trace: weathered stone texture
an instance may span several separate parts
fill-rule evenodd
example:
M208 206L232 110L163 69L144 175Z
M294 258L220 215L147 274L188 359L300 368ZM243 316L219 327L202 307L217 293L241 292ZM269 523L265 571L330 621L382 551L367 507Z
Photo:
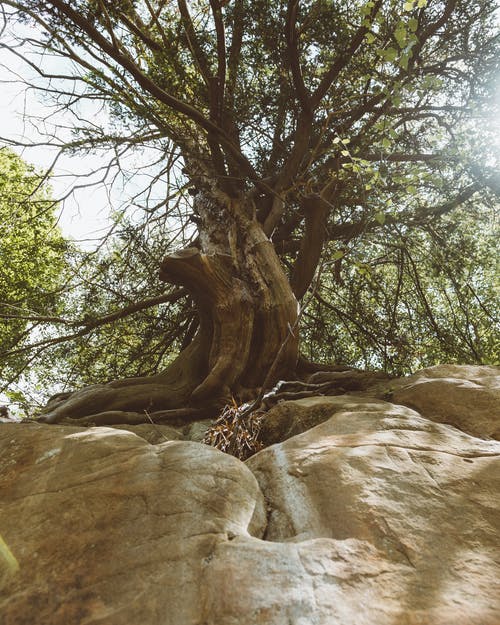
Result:
M478 400L478 393L495 393L494 368L457 368L428 370L391 386L392 402L355 395L305 399L276 406L268 415L267 441L279 440L244 463L199 443L164 438L179 438L180 432L164 430L160 441L148 430L131 430L0 423L0 537L0 622L4 625L390 625L500 625L500 443L487 437L499 425L490 400ZM473 436L450 423L472 432L476 407L480 432ZM437 387L451 397L449 414ZM414 389L411 400L395 398ZM402 403L422 406L419 413ZM426 395L419 405L418 388ZM468 409L459 413L460 400Z
M489 436L500 440L500 367L490 366L441 365L421 370L410 377L398 380L394 385L396 389L392 396L393 402L411 406L417 410L424 416L435 421L452 424L466 432L478 436Z

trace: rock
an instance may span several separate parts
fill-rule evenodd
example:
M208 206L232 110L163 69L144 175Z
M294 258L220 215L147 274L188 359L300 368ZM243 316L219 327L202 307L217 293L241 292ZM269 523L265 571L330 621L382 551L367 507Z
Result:
M487 366L439 365L419 371L411 377L401 379L394 383L395 389L391 396L394 402L413 407L426 417L434 421L449 423L468 433L479 436L488 436L500 440L500 367Z
M196 421L184 427L183 432L186 440L190 440L196 442L201 442L203 439L208 429L213 423L213 419L208 419L206 420Z
M276 405L266 413L261 429L259 438L267 446L287 439L308 430L332 417L335 413L346 410L351 407L362 408L366 410L379 410L380 401L372 398L364 398L353 395L341 395L339 396L318 396L282 402Z
M274 407L269 437L286 438L243 462L199 443L176 440L148 444L149 434L132 425L126 429L90 428L34 424L0 424L0 622L4 625L407 625L500 625L500 442L472 436L453 426L432 421L409 407L373 398L350 396L308 398ZM482 368L463 372L462 380L477 384L490 373ZM480 400L475 402L480 415L484 409ZM487 393L493 384L481 386Z
M324 624L499 625L500 606L500 443L472 437L450 426L433 423L408 408L380 401L369 404L362 398L357 405L352 398L347 408L311 430L259 452L245 463L255 474L265 495L269 513L265 539L280 544L294 544L303 567L303 585L309 588L316 618L309 621Z
M207 580L207 570L220 542L228 542L236 536L249 537L248 532L262 533L265 520L261 494L254 476L241 462L212 448L191 442L172 441L153 446L131 432L107 428L83 429L65 426L13 425L0 426L0 530L6 545L20 565L17 572L3 562L0 572L0 622L5 625L71 625L99 623L109 625L177 625L207 622L208 615L204 588L218 580Z
M208 419L193 422L183 427L175 428L171 426L160 424L122 425L117 425L109 426L115 429L131 431L151 444L159 444L171 440L184 440L198 442L202 441L208 428L211 426L214 420Z
M182 431L171 426L159 424L141 424L139 425L114 425L109 426L114 429L130 431L151 444L159 444L171 440L181 440L185 438Z

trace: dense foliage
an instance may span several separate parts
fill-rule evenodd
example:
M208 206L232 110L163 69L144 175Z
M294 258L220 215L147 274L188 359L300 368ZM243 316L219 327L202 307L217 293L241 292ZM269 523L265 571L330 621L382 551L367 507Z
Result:
M2 147L0 152L0 349L2 353L8 352L28 339L44 332L42 328L50 317L56 317L61 309L59 304L58 291L64 281L66 244L57 225L55 206L50 189L43 176L9 149ZM30 362L34 354L28 356L17 353L8 358L3 356L1 369L2 381L15 381ZM11 397L15 397L16 393L11 391Z
M420 368L442 362L500 364L498 356L500 350L498 284L498 230L493 209L473 203L466 208L456 209L439 222L427 225L425 229L412 229L405 233L386 231L383 242L368 236L349 252L349 256L335 261L333 271L323 281L320 289L305 316L306 354L313 360L345 362L363 367L380 367L394 375L407 374Z

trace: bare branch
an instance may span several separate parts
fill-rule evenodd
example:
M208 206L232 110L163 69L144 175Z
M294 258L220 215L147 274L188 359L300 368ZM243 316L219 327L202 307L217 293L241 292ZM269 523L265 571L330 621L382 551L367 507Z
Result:
M299 101L304 110L310 112L311 106L310 95L306 88L302 74L299 57L298 36L296 28L296 24L299 0L289 0L287 6L286 24L285 28L287 44L287 59L292 76L295 90Z
M312 105L313 109L317 108L323 98L333 83L340 73L349 63L357 50L363 41L365 36L369 30L368 26L362 25L357 30L346 49L339 55L329 69L312 95ZM373 5L367 18L368 20L372 21L382 6L382 0L377 0Z
M206 84L208 86L213 75L209 67L208 59L206 57L198 40L196 33L187 4L185 0L178 0L178 5L189 47L191 51L193 59L197 65Z
M27 352L42 347L47 347L74 340L88 334L97 328L125 318L135 313L158 305L164 303L173 303L188 294L183 288L176 291L137 302L115 312L101 317L97 319L92 319L76 321L65 321L65 325L76 326L83 326L81 330L73 333L41 340L24 346L3 352L1 356L5 357ZM38 321L50 322L39 317ZM35 320L32 316L29 320Z

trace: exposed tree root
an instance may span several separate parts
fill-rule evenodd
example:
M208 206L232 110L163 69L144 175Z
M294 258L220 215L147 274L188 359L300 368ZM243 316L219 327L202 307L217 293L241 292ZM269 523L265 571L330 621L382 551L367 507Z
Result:
M67 417L59 422L67 425L84 426L134 425L138 425L148 423L167 425L175 427L179 427L195 421L212 418L218 413L220 409L214 406L211 408L200 409L192 408L184 408L159 411L150 413L146 411L140 413L115 410L116 411L105 411L90 416L72 419Z
M82 426L154 423L178 426L198 420L217 417L231 401L231 395L217 395L204 401L202 405L189 405L189 390L196 388L196 380L189 385L174 385L171 378L162 375L148 378L136 378L87 387L74 393L61 393L52 397L38 420L47 423L62 423ZM276 386L263 396L261 402L252 407L252 412L267 410L279 402L320 395L338 395L348 392L361 391L390 378L382 372L359 371L343 368L344 370L317 371L307 377L307 381L299 380L280 381ZM250 401L258 395L258 389L247 389L238 395L239 401Z
M350 369L343 371L320 371L310 376L311 382L306 382L298 380L286 381L281 381L257 403L238 406L236 404L225 406L221 413L212 426L208 429L203 442L244 460L264 447L259 438L261 426L265 420L267 411L273 406L280 402L299 399L307 397L340 395L354 391L363 391L380 382L390 379L384 372L359 371Z
M305 356L300 355L297 363L296 372L299 379L306 379L313 373L321 371L323 372L328 371L334 372L351 371L357 370L353 367L345 365L331 364L316 363L309 360Z

